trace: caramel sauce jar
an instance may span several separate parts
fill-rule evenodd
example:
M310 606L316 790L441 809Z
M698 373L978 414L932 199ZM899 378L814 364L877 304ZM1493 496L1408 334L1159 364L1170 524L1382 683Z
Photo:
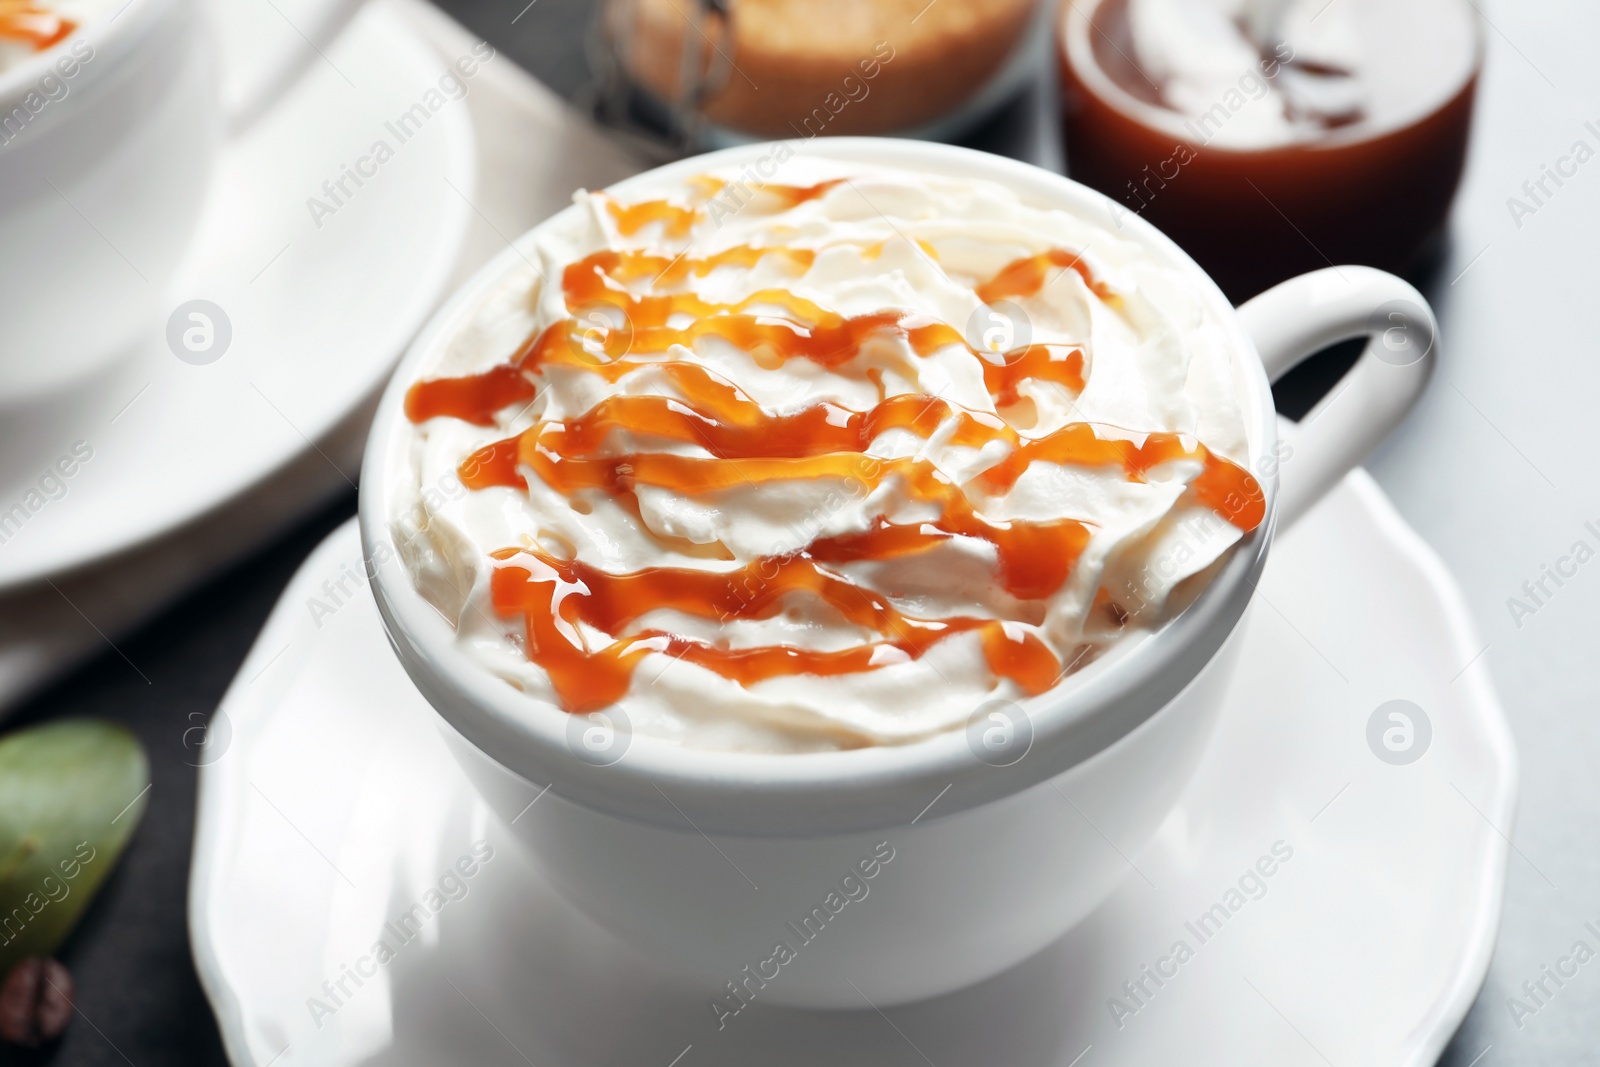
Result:
M1070 0L1061 7L1056 36L1063 92L1063 119L1068 174L1165 231L1207 270L1236 304L1291 276L1333 264L1363 264L1414 277L1428 270L1442 249L1447 216L1462 176L1483 52L1481 22L1466 0L1340 0L1365 53L1360 89L1367 103L1364 112L1327 121L1299 121L1285 137L1238 137L1242 114L1297 69L1324 73L1296 55L1290 40L1269 41L1214 95L1183 111L1170 105L1163 80L1142 68L1127 0Z

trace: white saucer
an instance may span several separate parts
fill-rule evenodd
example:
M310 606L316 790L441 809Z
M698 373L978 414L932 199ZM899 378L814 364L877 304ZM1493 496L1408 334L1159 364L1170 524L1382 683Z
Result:
M55 398L0 416L0 512L27 501L46 470L82 440L93 456L66 481L66 494L44 501L0 548L0 590L39 580L154 538L214 508L264 479L317 441L380 386L413 333L431 311L454 268L472 210L477 158L466 102L448 102L403 144L385 126L420 101L447 65L386 5L372 4L270 114L226 149L190 255L163 308L202 298L221 307L231 322L232 344L214 363L185 364L168 346L163 318L137 353L108 370L79 394ZM381 140L395 152L360 189L332 214L315 221L306 203Z
M1189 792L1111 900L1063 940L1014 970L963 993L881 1014L749 1010L719 1032L706 1003L713 990L675 987L553 896L466 784L447 753L434 716L395 662L360 574L359 546L353 521L320 546L290 585L222 704L205 748L189 909L193 953L236 1066L534 1064L543 1067L742 1064L1139 1065L1159 1064L1432 1064L1472 1002L1488 967L1502 897L1515 792L1516 757L1455 584L1364 472L1357 472L1276 548L1250 619L1243 662L1217 738ZM390 961L358 985L346 973L409 910L481 839L496 852ZM1391 699L1413 700L1432 722L1431 746L1410 765L1390 765L1368 748L1368 718ZM1246 899L1204 942L1187 926L1219 902L1276 843L1280 858L1259 899ZM1194 954L1140 1003L1123 990L1183 940ZM1114 1021L1110 998L1138 1011Z

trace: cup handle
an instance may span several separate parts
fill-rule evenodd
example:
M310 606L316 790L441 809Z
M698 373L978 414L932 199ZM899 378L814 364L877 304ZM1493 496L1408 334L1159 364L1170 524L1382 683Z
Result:
M322 53L348 24L365 0L320 0L308 17L298 15L290 24L294 31L284 44L273 46L269 55L254 62L250 78L223 102L224 117L229 136L237 135L261 117L283 93Z
M1279 530L1288 529L1382 442L1420 399L1439 353L1438 323L1424 296L1402 279L1369 267L1341 266L1316 271L1286 281L1244 303L1237 311L1244 328L1256 345L1270 381L1276 382L1310 355L1334 343L1364 335L1369 341L1356 364L1298 425L1280 419L1280 433L1292 451L1280 462Z

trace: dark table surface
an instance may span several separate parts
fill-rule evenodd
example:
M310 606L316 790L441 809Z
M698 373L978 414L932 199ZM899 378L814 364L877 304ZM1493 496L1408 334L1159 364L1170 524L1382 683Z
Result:
M1600 745L1592 730L1575 736L1550 715L1592 715L1595 617L1600 590L1569 595L1567 641L1515 643L1494 620L1505 613L1498 600L1538 568L1539 552L1563 546L1571 525L1527 489L1529 474L1508 451L1472 481L1447 471L1435 478L1428 459L1450 435L1431 436L1436 425L1467 438L1472 452L1507 447L1557 480L1592 498L1597 488L1593 462L1562 465L1560 434L1548 428L1541 438L1537 403L1514 407L1458 367L1445 380L1486 422L1461 430L1434 400L1372 466L1404 512L1455 568L1491 645L1490 661L1524 750L1524 808L1513 840L1526 863L1513 858L1501 940L1486 989L1440 1063L1452 1067L1491 1067L1498 1063L1600 1063L1600 980L1595 977L1520 1029L1503 1003L1544 959L1564 950L1600 891L1593 826L1600 809L1593 769ZM55 1047L28 1055L0 1048L0 1063L79 1065L220 1065L227 1062L190 958L185 913L196 778L184 732L215 708L280 592L304 556L356 509L352 493L305 521L274 546L214 579L133 636L31 701L6 724L21 725L64 714L104 716L129 725L150 751L154 784L145 820L124 860L62 955L77 979L81 1016ZM1583 101L1577 89L1587 83L1591 105L1600 101L1580 47L1600 34L1600 12L1555 3L1492 13L1489 72L1476 149L1458 214L1453 257L1427 286L1450 328L1452 313L1471 324L1468 290L1455 273L1471 268L1484 285L1513 283L1530 261L1556 273L1564 264L1579 282L1558 312L1541 315L1537 297L1521 309L1533 324L1521 335L1553 362L1523 352L1530 376L1521 391L1537 397L1539 380L1565 383L1551 406L1573 423L1573 440L1591 439L1596 376L1568 361L1592 358L1594 330L1583 331L1581 307L1592 307L1600 217L1600 171L1592 193L1568 195L1568 220L1546 224L1555 252L1506 235L1499 200L1580 135ZM444 0L444 9L568 97L590 78L581 43L590 0ZM1060 167L1049 96L1042 86L970 136L970 145ZM1525 506L1524 514L1494 515L1475 530L1459 529L1458 510L1430 505L1452 479ZM1278 388L1280 405L1291 415L1304 411L1342 371L1341 357L1331 354ZM1550 136L1532 139L1518 109L1525 102L1564 109L1575 121L1543 122ZM1481 557L1521 548L1500 572ZM1554 529L1542 539L1525 536L1546 521ZM1584 677L1568 672L1578 659L1590 664ZM1462 224L1463 211L1477 211L1483 219ZM1551 334L1569 341L1549 353Z

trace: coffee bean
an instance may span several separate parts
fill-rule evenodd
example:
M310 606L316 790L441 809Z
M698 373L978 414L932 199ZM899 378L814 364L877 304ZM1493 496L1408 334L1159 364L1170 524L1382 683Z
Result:
M73 1012L73 982L67 969L55 960L30 957L15 965L0 984L0 1040L16 1045L33 1048L57 1038L63 1033Z

